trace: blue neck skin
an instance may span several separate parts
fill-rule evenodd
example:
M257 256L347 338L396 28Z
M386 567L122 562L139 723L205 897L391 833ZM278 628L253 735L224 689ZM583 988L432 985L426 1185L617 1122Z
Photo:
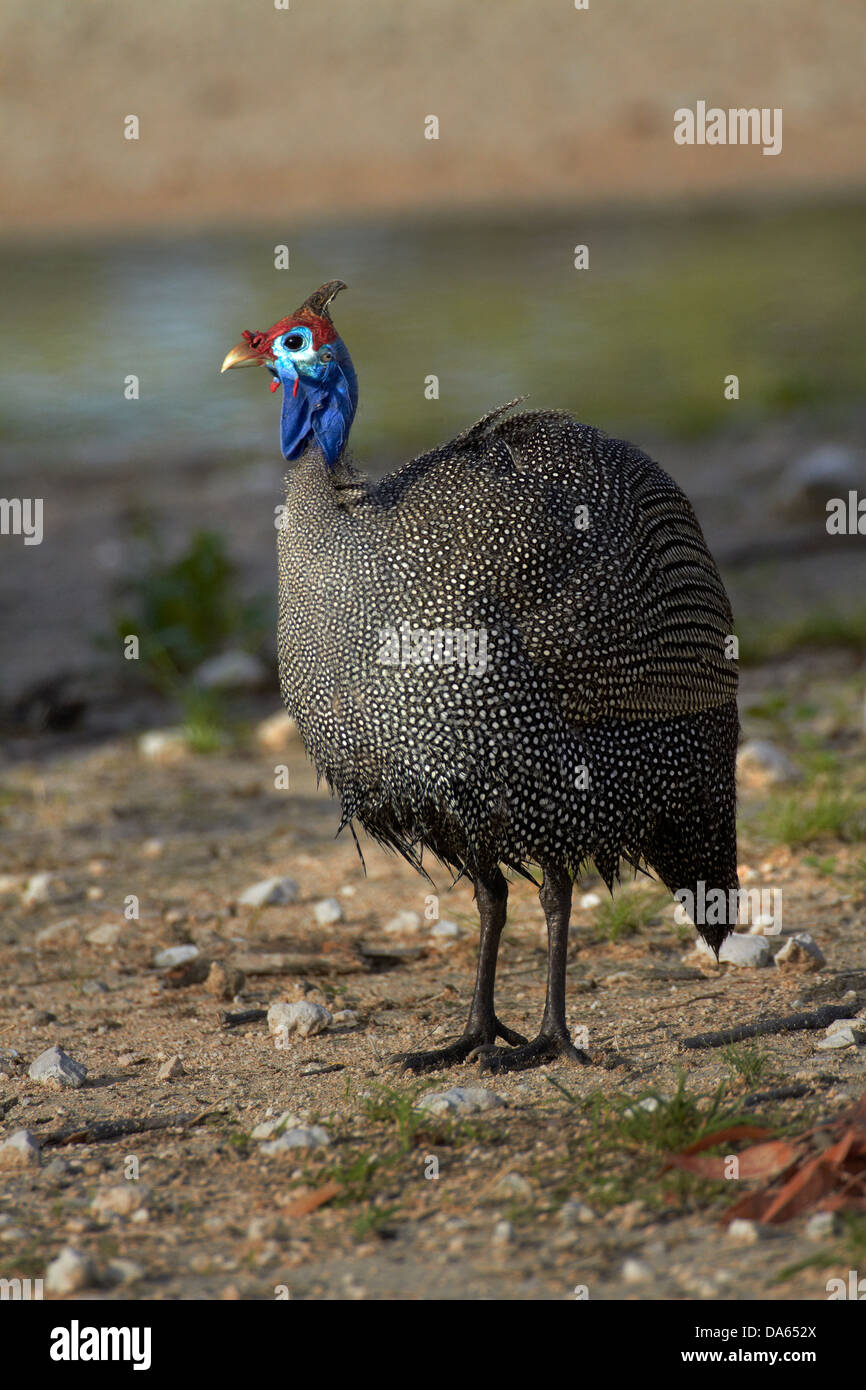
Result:
M345 344L338 338L316 351L310 345L301 352L291 353L281 345L274 345L274 371L283 388L280 434L281 451L286 461L296 461L312 444L320 448L329 469L333 469L345 447L357 406L358 394L357 378Z

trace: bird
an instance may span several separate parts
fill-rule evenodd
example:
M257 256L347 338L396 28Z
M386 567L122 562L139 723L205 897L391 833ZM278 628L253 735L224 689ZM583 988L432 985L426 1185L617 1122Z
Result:
M682 902L737 902L736 830L737 668L731 606L695 513L681 488L646 453L558 410L518 410L519 400L494 409L449 441L373 481L360 474L346 445L358 402L358 377L329 307L346 284L332 279L264 333L246 330L221 369L265 365L272 390L282 390L279 444L290 469L278 532L278 660L282 698L320 777L341 803L340 830L358 827L426 875L430 857L473 884L481 927L475 983L464 1031L442 1048L397 1054L404 1071L424 1073L475 1062L483 1073L522 1071L559 1060L586 1065L588 1041L575 1046L566 1019L566 977L573 884L593 867L611 892L624 867L655 874ZM538 887L548 938L547 995L538 1033L531 1041L499 1020L493 986L511 879L525 875ZM716 955L737 917L724 906L694 924Z

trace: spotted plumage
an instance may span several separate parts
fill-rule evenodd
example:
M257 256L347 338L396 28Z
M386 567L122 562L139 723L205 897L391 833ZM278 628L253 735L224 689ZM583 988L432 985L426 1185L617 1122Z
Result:
M319 773L341 800L342 818L423 868L425 853L473 879L483 921L479 977L467 1031L450 1050L406 1056L407 1064L421 1071L478 1054L487 1069L529 1066L563 1052L574 1057L564 1019L565 952L572 881L591 862L611 887L623 863L649 865L671 890L737 887L735 830L736 666L730 655L731 607L693 511L679 487L645 454L559 412L510 412L505 406L457 437L377 482L364 482L343 453L332 467L317 447L309 448L288 478L285 511L279 536L279 655L282 695ZM493 972L508 890L500 866L522 871L543 869L542 899L551 936L548 1003L538 1040L495 1049L495 1036L517 1039L493 1013ZM729 928L709 925L699 928L716 949Z

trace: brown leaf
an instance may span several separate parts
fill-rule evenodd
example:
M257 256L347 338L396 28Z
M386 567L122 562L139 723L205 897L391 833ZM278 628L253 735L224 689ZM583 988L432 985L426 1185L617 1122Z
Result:
M771 1141L763 1144L754 1145L735 1156L738 1164L737 1180L769 1179L782 1173L792 1165L802 1152L801 1147L788 1141ZM728 1166L731 1155L714 1156L685 1153L667 1156L666 1166L673 1166L706 1178L722 1180L730 1177Z
M783 1141L774 1144L758 1145L740 1155L740 1178L761 1176L771 1180L767 1189L741 1197L724 1215L725 1223L739 1217L770 1223L781 1223L809 1210L866 1210L866 1096L865 1092L856 1104L833 1124L816 1126L801 1134L796 1144ZM801 1166L773 1191L772 1178L784 1173L799 1158ZM806 1160L805 1149L826 1141L827 1136L835 1139L826 1149ZM690 1167L681 1154L670 1160L677 1166ZM716 1170L706 1176L724 1176ZM782 1165L773 1171L774 1161ZM787 1148L789 1161L783 1162Z
M772 1196L765 1191L760 1191L747 1194L740 1198L732 1207L727 1210L722 1219L724 1224L728 1224L735 1219L742 1219L758 1221L763 1221L772 1200Z
M688 1155L698 1153L708 1148L742 1139L762 1140L768 1138L773 1131L766 1128L742 1124L733 1126L706 1135L680 1151L683 1154Z
M294 1218L306 1215L317 1209L330 1201L342 1191L341 1185L336 1180L331 1180L320 1188L314 1189L302 1195L283 1208L283 1214L288 1217Z
M777 1223L788 1220L814 1206L823 1198L830 1194L837 1181L837 1174L833 1166L825 1163L823 1154L807 1163L789 1179L773 1198L763 1218L766 1223Z

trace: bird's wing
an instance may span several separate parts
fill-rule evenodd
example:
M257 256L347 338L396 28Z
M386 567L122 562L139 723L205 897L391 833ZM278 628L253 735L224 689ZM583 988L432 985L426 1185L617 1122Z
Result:
M491 652L495 651L497 621L508 624L510 650L517 635L532 680L544 679L565 720L577 724L605 718L629 719L669 717L721 706L736 697L737 670L731 643L733 621L727 595L690 503L676 484L647 455L557 412L522 413L503 420L499 410L447 445L407 465L375 488L379 506L398 515L401 564L427 567L427 594L440 622L449 611L453 621L487 621Z
M736 697L737 677L732 614L725 589L688 498L664 471L640 451L562 416L516 416L495 431L542 486L532 512L546 560L534 570L518 620L528 656L552 680L563 714L575 723L607 716L618 718L669 717L723 705Z

